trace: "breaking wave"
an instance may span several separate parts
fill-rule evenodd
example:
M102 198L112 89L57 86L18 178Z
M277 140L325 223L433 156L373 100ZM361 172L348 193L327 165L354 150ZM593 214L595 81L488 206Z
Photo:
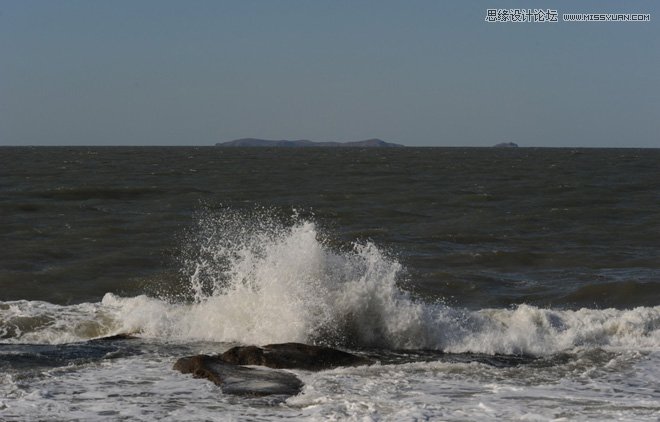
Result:
M145 296L120 297L108 292L100 303L63 306L33 301L0 302L0 339L5 342L59 343L122 332L139 333L143 336L176 341L202 340L259 344L293 341L357 348L426 349L462 352L545 355L578 348L596 348L644 350L660 350L660 306L624 310L606 309L555 310L522 305L509 309L486 309L471 311L415 298L396 284L402 278L402 265L371 242L360 242L344 247L333 246L313 222L294 216L286 223L265 212L246 215L229 209L202 217L185 250L184 270L188 297L174 301Z

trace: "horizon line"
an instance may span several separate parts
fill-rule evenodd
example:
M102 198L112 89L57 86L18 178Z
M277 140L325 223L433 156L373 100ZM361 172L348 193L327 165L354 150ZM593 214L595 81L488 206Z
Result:
M397 150L402 148L365 147L335 146L320 146L300 147L262 146L232 147L223 147L213 144L178 145L144 144L101 144L97 145L83 144L64 144L46 145L42 144L16 145L0 145L0 148L46 148L50 147L57 148L93 148L98 147L102 148L119 147L146 147L165 148L169 147L176 148L202 148L206 147L211 148L236 149L340 149L356 149ZM499 147L491 145L413 145L399 144L406 148L481 148L501 150L532 149L660 149L660 146L655 147L647 146L531 146Z

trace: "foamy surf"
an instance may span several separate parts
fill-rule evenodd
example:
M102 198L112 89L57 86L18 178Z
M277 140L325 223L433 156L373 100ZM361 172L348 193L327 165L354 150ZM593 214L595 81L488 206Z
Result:
M176 300L142 296L122 297L109 293L100 302L67 306L31 301L4 302L0 306L0 336L3 342L52 344L76 341L124 332L137 333L143 337L173 341L205 341L261 344L291 341L328 344L347 348L428 349L457 353L524 354L541 356L577 349L602 348L616 350L660 351L660 306L625 310L607 309L558 310L522 305L509 309L485 309L472 311L417 299L397 285L402 276L402 265L369 241L340 248L332 247L313 222L295 217L289 225L261 215L259 222L235 212L203 217L187 249L184 280L189 294Z

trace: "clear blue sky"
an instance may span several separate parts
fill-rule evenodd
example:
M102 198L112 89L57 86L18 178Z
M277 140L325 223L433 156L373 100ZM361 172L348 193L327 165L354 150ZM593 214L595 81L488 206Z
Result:
M354 140L375 137L412 146L486 146L512 140L523 146L660 147L660 6L654 1L525 1L359 1L270 0L204 1L95 0L0 1L0 145L206 145L242 137L277 139ZM559 13L559 23L485 23L487 8L555 8ZM650 12L650 23L562 23L562 12Z

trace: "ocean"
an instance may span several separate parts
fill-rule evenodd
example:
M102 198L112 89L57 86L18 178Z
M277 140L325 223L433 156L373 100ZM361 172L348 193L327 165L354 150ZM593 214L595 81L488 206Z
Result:
M131 420L405 420L660 420L660 149L461 148L344 149L340 148L94 147L0 147L0 421ZM292 370L306 384L300 394L290 397L244 397L224 394L218 386L171 369L177 358L200 353L218 354L236 345L262 344L296 342L330 346L373 358L376 364L315 372ZM98 339L127 332L136 339Z

